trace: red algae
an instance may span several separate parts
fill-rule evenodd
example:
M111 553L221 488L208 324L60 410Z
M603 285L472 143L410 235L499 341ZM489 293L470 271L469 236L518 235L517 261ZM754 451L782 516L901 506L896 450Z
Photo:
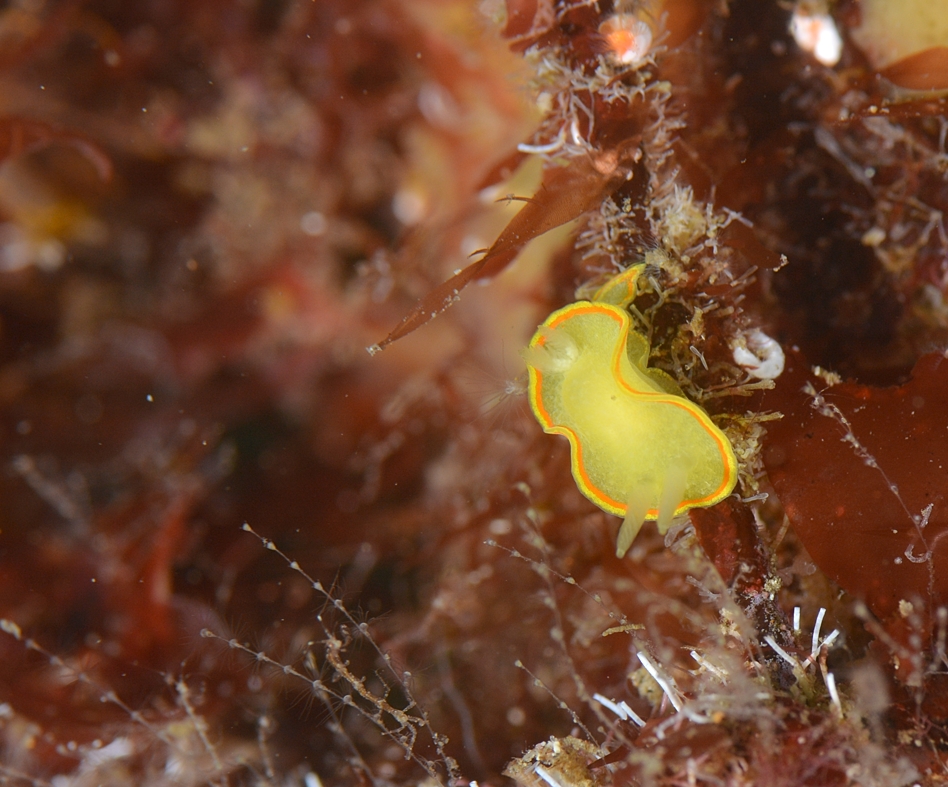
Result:
M825 381L801 371L799 360L765 402L779 408L785 418L769 426L764 459L768 474L798 536L821 569L851 593L864 600L875 615L884 620L899 614L900 604L913 603L921 616L931 619L935 610L948 602L945 572L937 568L944 557L943 534L948 527L941 488L948 451L941 436L948 428L948 402L945 398L946 359L939 354L923 356L913 369L911 381L900 387L876 388L849 383L827 386Z

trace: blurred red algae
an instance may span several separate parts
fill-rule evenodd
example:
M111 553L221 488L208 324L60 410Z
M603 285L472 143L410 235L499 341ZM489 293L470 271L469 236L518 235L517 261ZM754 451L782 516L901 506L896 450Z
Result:
M907 581L883 589L857 560L872 542L825 526L870 501L874 526L897 518L887 486L801 392L806 363L828 363L867 382L896 382L923 346L944 339L938 230L908 193L939 209L937 100L887 105L882 128L868 107L885 99L853 46L846 47L848 73L816 68L792 43L780 4L675 2L645 15L668 34L653 62L596 82L606 50L596 29L605 16L640 8L610 3L508 2L503 44L469 3L309 2L121 4L93 1L19 5L0 11L0 32L17 42L2 61L0 111L37 141L10 145L0 183L4 254L0 276L0 413L4 437L0 522L0 774L9 783L222 784L498 783L504 764L551 735L551 758L520 772L537 784L689 784L939 784L944 693L926 658L937 645L941 589L922 564L905 565ZM492 424L457 371L465 359L498 369L496 341L572 297L576 286L656 250L655 285L636 305L652 319L654 357L744 441L749 479L775 490L797 533L778 539L782 510L750 488L669 535L643 533L626 562L613 557L615 521L590 507L571 483L565 448L542 437L521 411ZM902 389L846 384L823 393L856 397L865 410L845 413L915 515L932 501L926 539L940 526L938 475L922 474L926 420L910 413L909 398L939 401L940 356L926 356ZM528 237L582 214L577 231L544 274L518 261L485 291L370 360L363 350L457 267L471 235L497 247L492 275L510 262ZM559 137L597 155L547 162L550 188L507 226L478 224L475 190L514 167L517 142L543 149ZM805 352L763 398L745 399L728 341L757 324ZM517 82L539 67L552 69L534 90L572 93L587 111L553 104L533 136ZM861 623L810 568L800 542L823 570L885 622L869 651ZM843 645L811 648L809 624L825 606ZM246 520L294 563L286 566L238 526ZM861 418L884 424L890 443L869 445ZM854 173L876 157L881 179L853 188ZM784 413L763 438L754 431L764 407ZM890 643L925 674L890 667ZM646 722L641 729L603 702L623 703ZM824 447L807 461L805 435L819 429ZM531 63L513 80L507 44ZM755 226L713 212L715 196ZM826 689L827 674L838 676L841 704ZM791 628L793 606L802 606L804 631ZM753 461L761 440L769 480ZM587 730L589 749L563 743ZM556 746L573 758L566 778ZM923 604L903 615L902 596Z
M433 410L453 406L440 395L406 396L397 415L391 404L411 376L386 363L369 365L362 349L372 332L372 301L363 285L343 289L360 275L352 264L390 246L401 230L388 205L412 155L404 146L411 126L445 142L456 167L454 179L441 178L442 195L466 194L485 157L472 151L492 139L487 116L479 124L482 139L430 125L416 107L428 63L450 75L442 88L463 93L494 79L489 72L451 66L462 58L456 42L422 26L397 5L309 3L266 9L227 3L119 9L111 3L3 11L1 23L39 30L2 75L11 142L3 151L22 182L34 183L44 201L22 210L58 209L59 173L39 146L93 144L114 166L115 180L104 192L74 181L81 213L100 228L86 239L46 235L25 241L69 246L69 256L39 268L25 243L22 258L4 263L1 398L4 433L2 614L54 656L4 636L4 781L40 781L58 772L143 784L163 772L162 745L184 760L183 783L242 782L268 767L241 740L257 740L268 717L283 743L273 743L289 775L306 755L291 732L304 709L285 714L249 677L234 657L201 643L202 627L225 631L224 619L269 641L274 657L305 629L312 590L267 557L237 526L247 517L270 535L284 534L307 567L364 594L368 609L388 609L397 583L371 580L407 550L397 545L415 529L381 512L418 491L419 476L445 440ZM96 750L116 740L119 756L93 767ZM497 112L513 111L518 103L507 93L495 91ZM312 732L317 750L326 751L326 726L317 722ZM360 551L362 524L376 530L371 547ZM52 130L52 123L84 130L82 139ZM204 746L194 723L215 730ZM300 536L316 520L318 537ZM233 731L219 740L220 721Z

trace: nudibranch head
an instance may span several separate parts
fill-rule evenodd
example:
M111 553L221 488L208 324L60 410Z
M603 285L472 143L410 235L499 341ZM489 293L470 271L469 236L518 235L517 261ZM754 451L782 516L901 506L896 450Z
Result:
M645 269L645 263L638 263L633 265L611 278L592 294L592 300L598 303L607 303L621 307L627 306L633 301L637 294L637 285L638 279Z
M647 367L648 341L633 330L628 312L612 303L579 301L554 312L538 329L524 355L529 370L529 398L534 414L546 432L564 435L570 441L573 477L582 493L603 510L625 517L616 550L621 557L628 550L644 519L657 520L661 533L667 529L673 518L691 508L714 505L732 492L737 478L737 463L730 442L703 409L683 396L668 374ZM627 280L616 285L628 292L635 284Z

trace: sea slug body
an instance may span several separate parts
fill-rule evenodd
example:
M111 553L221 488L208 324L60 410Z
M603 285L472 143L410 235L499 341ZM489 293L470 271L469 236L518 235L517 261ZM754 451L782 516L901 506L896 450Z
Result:
M570 441L573 477L582 493L603 510L624 517L617 542L617 555L624 556L645 519L656 520L661 533L666 531L674 517L692 508L714 505L730 494L737 480L737 462L728 439L701 407L686 398L668 374L646 367L649 349L646 337L632 330L631 320L624 308L609 302L579 301L554 312L538 329L524 355L529 370L529 398L534 415L547 433L564 435ZM607 287L608 300L627 302L627 296L616 298L617 286ZM622 291L634 294L634 281L620 281Z

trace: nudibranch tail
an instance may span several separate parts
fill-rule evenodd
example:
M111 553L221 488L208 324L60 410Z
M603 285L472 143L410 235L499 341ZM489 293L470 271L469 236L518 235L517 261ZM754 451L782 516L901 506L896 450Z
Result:
M536 332L525 355L529 373L529 398L534 413L546 432L564 435L570 442L573 477L582 493L602 509L624 517L617 551L624 555L645 519L658 520L659 529L664 533L674 517L693 507L714 505L733 491L737 476L737 463L728 439L699 406L685 398L670 377L647 367L648 340L633 331L628 312L612 303L579 301L553 313Z
M627 504L625 515L618 534L616 554L620 558L625 555L645 521L650 518L654 518L659 532L663 534L668 530L682 503L688 483L691 466L684 462L670 467L661 487L656 488L654 484L644 480L635 484ZM649 509L649 503L657 494L658 500L657 514Z
M620 558L624 557L644 523L648 512L648 490L641 486L634 488L627 503L626 513L620 526L617 538L616 556Z
M660 494L658 512L656 522L659 532L664 534L668 530L680 504L683 500L689 479L689 470L683 463L670 466Z

